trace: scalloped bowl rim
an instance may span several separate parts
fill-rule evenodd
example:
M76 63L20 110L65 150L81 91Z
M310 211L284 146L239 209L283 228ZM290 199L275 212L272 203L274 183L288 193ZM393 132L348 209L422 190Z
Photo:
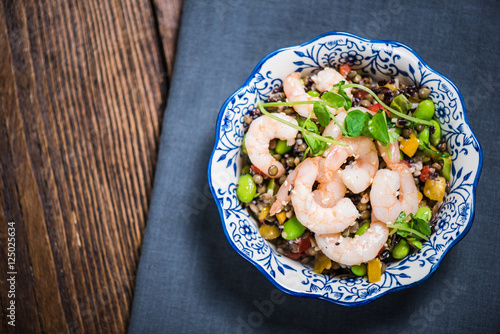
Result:
M472 198L471 214L469 219L466 224L465 228L452 242L449 246L438 259L436 264L426 276L414 282L400 286L392 287L388 290L362 301L352 302L343 302L330 298L319 295L291 290L277 282L262 266L240 250L236 246L229 235L225 225L223 223L223 229L227 239L234 250L246 260L252 264L275 286L282 291L293 296L311 298L325 300L338 305L354 307L355 306L361 306L370 303L387 294L419 285L427 280L432 276L448 253L458 242L462 240L469 231L472 225L475 214L476 198L475 194L482 168L483 158L482 147L472 129L468 120L465 104L461 93L457 86L447 77L429 66L412 48L400 42L389 40L379 40L369 39L350 33L342 31L327 32L315 37L304 43L277 49L269 53L259 61L245 82L233 93L228 97L220 109L217 120L216 129L216 135L213 149L209 161L207 172L210 190L215 200L222 223L225 219L222 207L218 201L212 181L212 162L220 137L220 126L227 106L232 98L234 97L248 85L265 62L281 52L309 45L322 38L329 36L344 36L354 38L370 44L385 44L394 45L404 48L414 55L422 64L426 68L433 73L439 76L457 91L462 107L465 123L469 128L478 145L478 154L479 158L477 172L473 184L471 194Z

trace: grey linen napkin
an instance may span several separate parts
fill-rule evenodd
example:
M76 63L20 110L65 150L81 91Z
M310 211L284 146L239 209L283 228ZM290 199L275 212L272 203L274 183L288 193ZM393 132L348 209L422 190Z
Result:
M138 272L133 307L129 329L131 333L241 333L368 332L393 333L498 332L500 307L499 226L498 204L499 200L500 150L498 144L500 114L498 110L500 7L496 1L446 1L442 0L410 2L396 1L203 1L185 0L175 68L162 130L160 149L154 187ZM206 169L214 141L217 113L227 97L241 85L261 58L274 49L304 42L322 33L335 30L351 32L367 38L396 40L411 46L432 67L450 78L459 88L464 96L471 125L483 146L484 164L479 186L474 224L466 237L448 254L435 274L419 286L387 295L365 306L353 308L342 307L324 301L294 297L281 293L254 267L234 252L225 238L217 209L208 189Z

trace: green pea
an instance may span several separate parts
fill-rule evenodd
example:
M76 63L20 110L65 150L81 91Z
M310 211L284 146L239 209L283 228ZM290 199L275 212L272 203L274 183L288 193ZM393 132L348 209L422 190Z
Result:
M251 175L247 174L240 176L239 180L238 181L238 186L236 190L237 196L239 200L245 203L252 201L256 193L256 185L253 180Z
M270 156L271 154L272 156L276 154L276 153L274 149L269 149Z
M405 239L401 239L399 243L396 245L394 247L392 251L392 256L396 259L402 259L406 257L409 254L410 248L407 241Z
M354 275L359 276L361 277L366 275L367 273L367 268L366 264L363 263L359 265L355 265L351 266L351 270Z
M297 216L294 216L291 218L284 224L282 233L282 237L287 240L291 240L295 239L299 237L303 234L306 229L306 227L302 225L296 217Z
M364 234L369 228L370 226L370 222L364 222L358 229L355 234L360 236Z
M241 173L242 175L247 174L251 173L250 172L250 167L249 165L245 165L242 169Z
M283 155L288 152L294 147L292 146L288 146L286 141L284 140L278 140L277 144L276 145L275 152L278 154Z
M429 99L428 99L421 101L418 106L413 115L414 117L425 120L431 120L434 115L435 111L435 106L433 102Z
M321 94L317 91L316 91L311 90L307 92L308 94L309 95L313 97L319 97L320 95Z
M408 99L402 94L400 94L393 99L390 105L390 107L404 114L407 114L411 107L412 103L408 101ZM391 114L391 118L392 118L399 117L392 113Z
M430 141L432 145L436 146L440 143L441 137L441 131L440 124L435 120L433 119L429 121L431 121L435 129L434 133L430 136Z
M245 143L246 134L245 134L242 141L242 150L244 154L248 154Z
M444 178L448 181L450 180L451 166L451 161L452 163L451 157L447 157L442 159L443 161L443 166L441 170L441 173Z
M422 142L427 144L428 146L429 142L429 138L430 132L428 127L426 127L419 133L418 137L419 141L420 144ZM422 146L422 145L419 144L419 149L424 150Z
M432 216L432 210L427 206L421 206L417 211L415 215L416 217L424 220L427 222L429 222Z

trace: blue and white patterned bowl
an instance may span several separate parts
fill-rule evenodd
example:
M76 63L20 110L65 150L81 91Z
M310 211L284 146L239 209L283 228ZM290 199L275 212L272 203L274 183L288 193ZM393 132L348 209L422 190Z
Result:
M224 231L231 245L237 252L260 270L275 286L292 295L324 299L341 305L356 306L365 304L388 293L419 284L428 278L438 267L447 252L465 236L472 224L475 206L475 191L482 164L482 153L480 145L468 123L463 99L458 89L449 79L432 69L408 46L394 41L368 40L346 32L330 32L301 45L276 50L263 58L240 89L230 96L221 108L217 122L215 144L208 168L208 180L220 213ZM438 230L424 245L422 250L396 263L389 264L380 281L372 284L364 278L319 275L314 273L311 268L277 253L274 247L260 236L256 222L242 206L236 196L236 186L241 167L241 144L245 129L243 117L254 109L258 100L266 100L274 88L280 86L287 75L295 71L306 73L328 66L337 68L344 63L380 79L394 77L407 84L425 85L432 90L430 96L436 105L436 114L442 126L453 161L451 190L438 214Z

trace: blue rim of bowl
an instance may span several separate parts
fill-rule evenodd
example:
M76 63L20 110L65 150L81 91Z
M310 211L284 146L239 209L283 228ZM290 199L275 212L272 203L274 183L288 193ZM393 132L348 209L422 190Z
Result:
M276 287L286 293L293 296L319 299L328 301L338 305L354 307L355 306L361 306L370 303L387 294L419 285L427 280L432 276L448 253L469 231L472 225L475 214L476 190L482 168L483 159L482 148L468 121L465 104L461 93L456 85L447 77L432 68L410 47L400 42L388 40L375 40L367 39L351 33L340 31L332 31L320 35L302 44L281 48L271 52L261 59L243 85L230 95L221 108L217 119L215 143L209 161L207 172L207 176L211 192L217 206L222 223L225 219L222 208L217 198L212 182L211 171L212 173L212 162L220 136L220 128L225 110L228 104L242 89L248 85L254 76L260 69L265 62L279 53L284 51L301 47L308 45L324 37L331 36L344 36L354 38L368 43L396 45L405 49L412 53L422 64L426 68L430 71L439 76L453 87L457 92L463 108L464 119L465 123L469 128L473 137L478 144L478 150L479 158L477 172L473 185L472 194L472 205L470 209L472 212L465 228L442 254L437 263L426 276L412 283L392 288L384 292L362 301L350 303L342 302L319 295L305 293L291 290L281 285L263 269L261 265L256 262L238 249L230 237L223 223L223 229L227 239L232 247L238 254L251 263Z

